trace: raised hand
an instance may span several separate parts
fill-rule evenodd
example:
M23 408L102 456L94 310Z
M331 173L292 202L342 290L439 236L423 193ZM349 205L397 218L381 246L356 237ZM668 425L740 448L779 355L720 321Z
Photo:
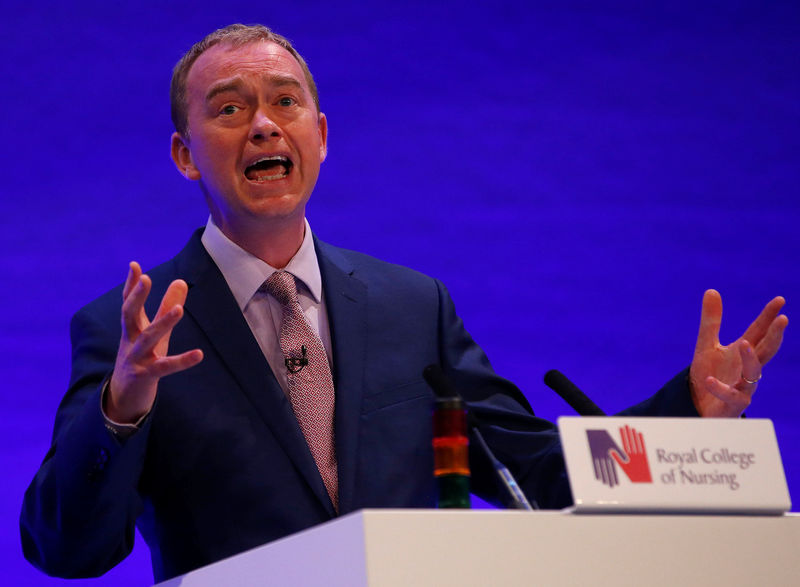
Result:
M623 428L620 428L622 439L624 454L622 456L617 449L612 448L610 454L616 462L623 470L631 482L636 483L648 483L652 482L652 478L647 459L643 435L627 425Z
M119 348L104 407L106 415L112 420L119 423L134 423L150 411L156 396L158 380L164 376L187 369L199 363L203 357L202 350L196 349L172 356L167 355L169 340L172 330L183 315L183 306L189 289L183 280L173 281L169 286L152 321L146 315L144 305L152 285L149 277L143 274L138 263L132 262L123 290L122 319L122 333Z
M769 302L740 338L726 346L720 345L719 336L722 314L722 303L720 294L714 290L707 290L703 298L700 328L690 371L690 387L694 404L701 416L710 417L738 417L747 407L762 375L762 368L775 354L780 347L788 320L787 316L778 314L786 301L781 297L776 297Z

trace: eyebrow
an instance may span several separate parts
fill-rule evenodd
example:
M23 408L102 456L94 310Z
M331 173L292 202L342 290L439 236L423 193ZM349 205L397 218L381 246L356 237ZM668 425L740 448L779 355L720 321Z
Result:
M243 85L241 79L237 77L233 79L225 80L218 82L211 86L206 95L205 98L206 103L210 102L213 98L219 94L231 91L237 91Z
M281 75L272 75L274 76L269 76L271 84L278 87L291 86L297 89L302 90L303 88L301 83L295 78L291 76Z
M205 97L206 103L210 102L217 95L230 91L238 92L244 84L243 80L240 76L236 76L230 79L220 81L211 86ZM299 90L304 90L302 85L295 77L284 75L271 75L266 77L271 85L277 87L283 87L288 86L293 87Z

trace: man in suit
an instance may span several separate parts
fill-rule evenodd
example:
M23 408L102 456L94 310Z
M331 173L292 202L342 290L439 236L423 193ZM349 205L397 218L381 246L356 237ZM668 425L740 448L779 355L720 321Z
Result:
M364 507L431 507L433 502L430 410L432 395L420 376L425 365L439 363L483 421L482 432L501 460L514 472L526 493L546 507L562 507L571 501L557 434L552 424L536 417L519 390L493 372L484 354L466 332L444 287L435 279L315 240L304 214L326 152L327 125L309 69L287 41L264 28L235 25L211 34L187 52L174 71L172 159L183 176L198 182L210 208L210 220L175 258L146 275L132 262L125 284L80 310L72 323L73 367L70 386L57 415L52 446L25 497L20 523L26 557L49 574L90 577L105 572L130 552L136 523L151 549L155 579L162 580ZM738 416L749 402L764 365L779 348L787 318L779 314L783 299L773 299L739 340L725 348L717 340L722 307L717 293L709 290L704 298L700 332L692 365L651 398L629 410L633 414ZM500 500L485 463L473 454L473 490L491 500Z

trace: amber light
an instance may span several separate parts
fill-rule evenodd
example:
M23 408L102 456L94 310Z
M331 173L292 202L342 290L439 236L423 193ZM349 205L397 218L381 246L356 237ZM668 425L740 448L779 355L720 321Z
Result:
M434 412L433 423L434 475L438 476L451 474L470 475L468 456L468 439L466 435L466 411L455 407L451 408L442 406Z

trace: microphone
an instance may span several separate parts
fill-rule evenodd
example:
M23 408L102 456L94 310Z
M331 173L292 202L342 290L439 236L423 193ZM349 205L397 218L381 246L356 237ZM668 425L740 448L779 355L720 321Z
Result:
M544 377L544 383L553 390L560 396L581 416L606 416L605 412L600 408L594 402L560 371L554 369L548 371Z
M449 380L445 376L440 366L436 364L431 364L423 369L423 377L438 398L443 399L460 398L460 394L456 391Z
M515 509L531 510L535 509L530 504L511 473L495 456L486 443L478 427L479 418L470 412L467 419L467 424L477 439L481 448L490 461L503 486L511 499ZM423 371L423 377L434 392L439 400L457 400L463 404L463 400L450 381L444 374L440 366L436 364L430 364Z
M301 357L285 357L285 365L290 374L294 374L299 373L304 367L308 365L307 350L305 345L301 345Z

